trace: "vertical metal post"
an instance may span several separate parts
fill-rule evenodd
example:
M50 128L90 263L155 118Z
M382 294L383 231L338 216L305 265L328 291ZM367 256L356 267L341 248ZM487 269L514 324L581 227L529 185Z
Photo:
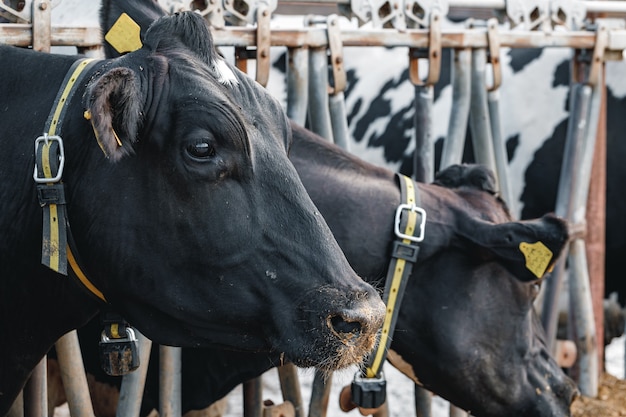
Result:
M329 108L328 81L328 63L327 50L324 46L319 48L311 48L309 51L309 88L308 92L309 102L309 118L311 130L321 136L334 142Z
M470 48L453 50L452 71L452 83L453 93L451 114L446 138L444 141L440 166L441 170L451 165L461 163L463 154L470 110L471 94L471 66L472 52Z
M344 149L348 150L349 136L349 131L347 121L347 114L345 104L345 97L343 91L342 91L329 95L329 107L334 143Z
M598 119L602 94L598 85L593 88L587 85L573 84L571 97L572 111L570 118L557 199L557 214L566 218L572 225L580 227L584 223ZM579 388L584 395L593 397L597 396L599 370L596 350L595 327L584 241L579 234L573 237L568 249L568 259L570 267L569 282L570 316L574 326L575 340L579 354ZM555 328L557 304L556 299L558 293L553 287L560 287L564 272L564 260L561 260L556 277L544 299L544 312L546 316L544 320L549 337L548 341L554 343Z
M309 62L309 50L306 48L289 48L287 54L287 116L303 127L307 117L309 72L308 68Z
M502 127L500 121L499 91L496 90L488 92L488 108L489 112L490 128L492 136L495 161L500 194L507 204L512 213L517 213L517 203L514 199L508 177L508 163L506 151L506 144L503 136Z
M52 8L50 0L36 0L32 2L32 13L33 47L34 50L42 52L50 52L51 42L51 12Z
M415 142L416 146L414 154L414 180L428 183L433 181L434 177L434 145L432 137L432 113L434 97L434 90L433 85L429 84L415 86L415 111L414 120Z
M315 372L311 395L308 417L326 417L331 385L332 385L332 373L325 374L322 372L316 369Z
M416 413L416 417L432 417L432 393L416 384L414 387L414 393Z
M182 398L181 389L181 371L182 357L181 348L166 346L159 346L159 364L160 372L159 387L160 391L159 400L159 415L162 417L181 417L182 413L181 398Z
M244 410L243 415L245 417L262 417L263 412L262 395L262 377L257 377L243 383Z
M23 391L23 401L24 417L39 417L48 415L47 386L47 358L44 356L34 369Z
M487 59L486 50L482 48L472 50L472 69L471 108L469 120L475 157L477 163L485 165L495 173L497 172L494 154L492 134L491 133L491 124L488 110L487 97L487 91L485 85L486 63Z
M284 401L289 401L293 404L295 411L295 417L304 417L304 410L298 375L296 366L290 363L277 367L277 368L281 385L281 390Z
M586 247L595 322L598 358L600 364L604 363L604 334L604 317L605 277L606 224L606 192L607 174L606 170L607 152L606 119L607 115L605 68L602 64L602 82L597 86L602 94L596 139L587 206L587 226Z
M65 389L71 416L77 416L86 417L95 415L93 409L82 358L80 346L78 339L77 332L74 330L61 337L55 344L62 379Z
M122 380L118 405L116 412L116 417L139 417L141 405L145 384L150 358L150 354L152 346L152 341L135 329L139 351L140 365L137 370L124 376Z

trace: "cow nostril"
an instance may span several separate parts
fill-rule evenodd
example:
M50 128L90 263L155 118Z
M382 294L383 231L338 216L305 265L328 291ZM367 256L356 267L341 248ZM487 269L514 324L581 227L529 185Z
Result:
M357 321L347 321L343 316L339 315L329 316L329 327L339 336L343 338L351 336L359 336L362 328L361 323Z

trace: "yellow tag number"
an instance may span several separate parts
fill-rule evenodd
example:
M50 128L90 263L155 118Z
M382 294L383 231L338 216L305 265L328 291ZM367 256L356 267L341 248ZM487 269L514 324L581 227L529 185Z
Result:
M552 259L553 255L552 251L541 242L539 241L534 243L521 242L519 246L521 252L524 254L526 262L526 268L532 272L537 278L541 278L545 273Z

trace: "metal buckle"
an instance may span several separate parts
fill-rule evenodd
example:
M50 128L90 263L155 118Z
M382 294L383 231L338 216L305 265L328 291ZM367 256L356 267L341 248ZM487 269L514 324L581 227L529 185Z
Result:
M33 178L36 183L49 183L58 182L62 177L64 166L65 159L64 152L63 142L60 136L49 136L45 132L44 135L37 138L34 143L35 157L35 165L33 174ZM59 145L59 165L56 176L51 178L39 177L38 175L37 156L38 146L43 142L46 146L52 141L56 141Z
M398 238L405 239L409 240L413 242L420 242L424 240L424 232L426 220L426 213L424 209L420 207L414 205L404 204L400 204L396 211L394 229L395 233ZM419 232L416 236L413 236L405 234L400 231L400 221L403 210L407 210L415 212L421 215L421 220L417 228Z

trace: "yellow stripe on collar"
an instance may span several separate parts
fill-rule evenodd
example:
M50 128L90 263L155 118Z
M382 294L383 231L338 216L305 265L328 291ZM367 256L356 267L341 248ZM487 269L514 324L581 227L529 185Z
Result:
M399 307L396 304L406 265L406 261L400 258L396 260L391 285L386 304L386 313L381 333L380 339L377 345L375 352L373 352L374 358L370 366L366 367L366 376L369 378L376 378L381 369L384 361L389 340L389 336L392 331L392 322L394 310ZM416 201L415 189L413 180L403 175L399 175L400 180L404 182L406 193L406 197L403 203L414 207ZM416 230L417 218L417 213L411 209L408 215L408 219L403 233L409 236L413 236ZM410 244L412 240L406 239L401 239L404 244Z

